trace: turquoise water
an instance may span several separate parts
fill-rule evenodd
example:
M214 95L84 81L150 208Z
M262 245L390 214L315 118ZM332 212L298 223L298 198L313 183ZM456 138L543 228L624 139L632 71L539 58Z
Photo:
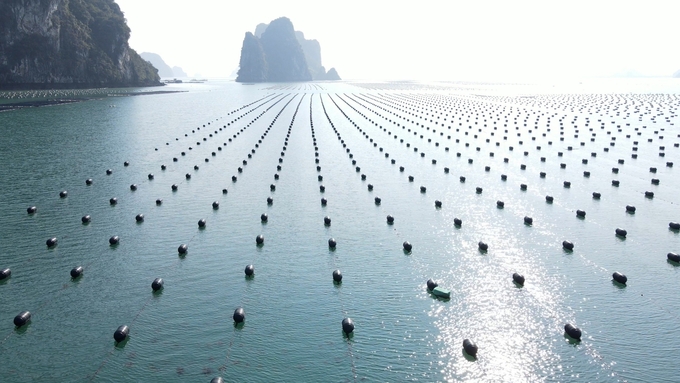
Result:
M553 381L677 381L678 330L680 267L665 260L668 252L680 252L680 234L668 229L669 221L680 221L679 134L680 85L676 84L574 85L567 87L485 84L343 83L243 85L219 82L167 86L182 93L105 99L0 113L0 268L11 267L12 277L0 283L0 356L4 382L53 381L208 381L216 376L243 382L466 381L516 382ZM449 300L436 299L425 288L430 277L452 293ZM32 312L31 324L16 329L11 320L23 309ZM564 336L564 324L573 323L584 332L580 343ZM468 337L480 347L476 360L462 353L462 341ZM112 334L121 324L131 327L128 341L116 345ZM342 333L341 320L350 316L357 326L349 338ZM235 326L231 316L238 306L246 311L245 325ZM628 275L626 287L611 282L614 270ZM158 276L166 281L162 293L153 293L150 284ZM85 275L72 281L69 270L83 265ZM512 283L514 271L526 276L524 288ZM256 277L246 280L243 268L253 263ZM564 239L576 244L573 253L561 249ZM335 268L343 272L342 284L332 283ZM178 245L188 244L188 255L179 258ZM44 246L49 237L59 238L56 248ZM626 239L614 235L618 226L628 231ZM414 245L410 254L402 250L404 240ZM488 252L478 251L479 240L489 244ZM121 237L117 247L108 244L113 235ZM576 218L576 209L586 210L586 219ZM38 213L28 216L25 208L35 205ZM80 222L86 213L93 218L87 226ZM264 246L256 246L257 235L265 236ZM337 240L336 250L329 249L328 238ZM636 206L635 214L626 213L626 204ZM198 219L206 219L206 229L198 229ZM534 218L531 226L523 224L525 215ZM395 217L393 226L386 223L387 214Z

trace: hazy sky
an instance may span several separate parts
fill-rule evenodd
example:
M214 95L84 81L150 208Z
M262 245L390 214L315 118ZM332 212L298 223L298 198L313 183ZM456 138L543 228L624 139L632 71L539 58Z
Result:
M238 66L242 41L246 31L253 31L256 25L283 16L290 18L296 29L304 32L307 38L317 39L321 43L323 64L328 68L335 67L343 79L412 80L515 80L537 78L607 76L634 73L650 76L669 76L680 69L680 0L611 1L539 1L517 0L485 1L426 0L403 2L367 0L321 1L265 0L116 0L125 14L132 32L130 45L140 53L146 51L160 54L169 65L181 67L191 75L200 74L205 77L227 76Z

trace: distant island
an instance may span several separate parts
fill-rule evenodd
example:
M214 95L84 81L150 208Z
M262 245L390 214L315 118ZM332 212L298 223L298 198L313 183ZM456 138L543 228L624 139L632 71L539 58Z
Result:
M287 17L281 17L268 24L258 24L254 33L246 32L241 52L240 65L236 81L249 83L260 82L287 82L321 80L341 80L334 67L327 72L322 65L320 43L316 40L307 40L302 32L294 30L292 22Z
M50 89L145 86L158 86L162 85L156 68L137 54L128 44L130 32L123 14L114 0L0 0L0 89Z
M171 78L169 77L177 78L188 77L181 67L175 66L171 68L161 57L161 56L155 53L144 52L140 54L141 58L151 63L158 71L159 76L162 78Z

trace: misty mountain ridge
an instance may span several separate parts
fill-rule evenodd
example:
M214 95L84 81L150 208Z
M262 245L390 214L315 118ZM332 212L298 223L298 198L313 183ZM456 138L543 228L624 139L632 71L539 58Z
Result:
M318 41L305 39L303 32L295 31L292 22L287 18L283 17L273 21L269 24L258 24L255 29L255 33L246 32L242 48L237 82L296 81L325 80L340 80L338 73L333 67L327 73L321 62L321 49Z
M158 73L161 78L180 77L188 77L181 67L175 66L171 68L161 57L161 56L155 53L144 52L140 54L140 57L149 62L157 69L158 69Z

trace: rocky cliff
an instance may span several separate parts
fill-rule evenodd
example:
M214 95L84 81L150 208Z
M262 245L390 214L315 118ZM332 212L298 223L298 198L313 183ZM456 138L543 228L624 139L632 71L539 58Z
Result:
M149 63L141 58L128 44L130 30L118 5L112 0L0 0L0 89L144 86L160 85L157 70Z
M254 35L247 32L241 53L241 60L239 74L236 81L243 82L286 81L331 80L341 80L336 71L332 69L333 75L329 76L322 64L321 57L321 49L318 41L305 39L304 34L299 31L294 31L292 23L286 18L280 18L269 24L257 24ZM281 67L279 59L282 53L285 56L296 57L295 62L290 64L288 69L297 68L296 80L280 80L274 79L282 73L272 73ZM252 57L259 57L259 52L254 40L260 41L263 57L254 61ZM268 68L263 72L267 75L261 76L253 75L253 65L256 65L255 71L261 71L263 67ZM301 62L298 51L301 48L305 64ZM309 77L305 75L302 68L306 66ZM272 44L263 42L268 39ZM295 38L296 45L291 37ZM243 70L244 77L240 76ZM244 53L247 57L244 61Z
M188 77L181 67L175 66L171 67L163 60L161 56L155 53L145 52L140 53L140 57L146 61L150 62L158 71L158 73L161 78L180 77Z

